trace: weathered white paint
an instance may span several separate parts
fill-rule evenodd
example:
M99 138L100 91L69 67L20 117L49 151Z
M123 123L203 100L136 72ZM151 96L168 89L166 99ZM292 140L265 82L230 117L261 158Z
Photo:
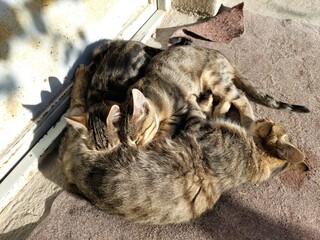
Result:
M148 3L148 0L137 0L133 1L121 0L94 0L72 1L56 1L52 0L34 1L27 0L15 1L0 1L0 116L1 120L0 129L0 181L7 173L37 141L56 119L51 117L51 122L45 123L48 114L55 108L54 101L70 82L74 63L80 56L80 61L84 62L83 49L89 44L105 38L113 38L119 33L138 16L143 15L139 21L145 21L156 9L156 5ZM121 36L127 38L131 33ZM38 127L42 127L41 132Z
M37 224L43 218L50 207L50 203L61 189L61 178L59 169L57 163L57 153L55 153L41 162L44 153L47 149L61 132L65 126L65 122L62 117L59 122L51 127L49 131L29 150L22 145L19 149L22 153L25 149L27 153L19 163L7 176L0 184L0 238L11 239L24 239ZM129 39L133 37L137 40L142 40L145 34L150 35L145 26L141 28L142 33L137 31L141 26L150 16L154 12L155 6L148 6L143 12L132 21L128 22L120 32L118 37ZM61 116L60 112L63 112L63 105L67 103L68 91L66 88L65 93L60 93L57 99L57 103L58 107L53 107L55 111L48 111L48 115L42 116L43 120L47 118L49 123L52 122L51 117L55 115ZM156 16L163 16L164 12L162 10L160 15L156 12L145 25L152 31L159 22ZM31 138L36 129L31 127L25 135L25 143ZM20 154L15 154L14 157Z

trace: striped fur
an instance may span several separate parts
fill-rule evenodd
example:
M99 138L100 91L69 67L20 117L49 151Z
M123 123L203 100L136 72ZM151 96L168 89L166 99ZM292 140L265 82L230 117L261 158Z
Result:
M117 40L107 40L96 48L93 53L93 61L96 67L94 75L89 89L88 106L104 100L109 100L117 102L124 102L128 88L140 79L143 75L148 64L152 57L163 51L162 49L154 48L137 41ZM172 47L190 44L190 40L182 37L178 37L174 39Z
M253 135L249 133L242 126L223 120L218 120L211 123L203 119L197 109L189 109L190 114L187 118L185 129L177 134L175 138L164 138L153 141L145 148L132 147L126 144L121 144L111 152L92 150L84 144L80 144L73 148L71 153L74 157L72 164L68 165L64 162L64 168L68 167L70 177L83 195L87 197L91 203L108 213L118 215L126 219L145 224L155 224L159 225L186 222L193 220L213 207L223 192L245 183L255 183L264 181L290 168L306 171L308 167L303 163L304 155L287 140L284 127L269 120L258 121Z
M60 156L63 162L70 162L74 158L70 152L84 140L87 147L93 150L103 150L110 151L117 146L120 142L118 134L120 113L120 108L113 101L122 102L126 97L127 88L141 77L150 59L163 50L150 47L142 43L136 41L114 40L107 40L95 49L93 55L93 63L89 66L80 65L75 74L71 97L70 107L66 119L69 125L60 145ZM183 38L176 38L174 44L188 44L187 40ZM69 177L68 170L65 174Z
M140 78L141 78L150 59L163 50L150 47L142 43L136 41L114 40L106 40L104 43L95 49L93 55L93 60L96 65L96 69L90 87L88 101L88 105L98 102L100 102L105 99L120 102L125 100L127 89Z
M137 102L133 94L129 90L129 95L128 100L123 108L128 115L121 125L123 128L121 131L124 139L128 135L128 142L132 143L147 144L150 139L166 136L172 136L175 131L175 126L179 125L181 115L189 104L188 99L191 95L195 95L200 99L203 94L207 92L211 92L215 98L221 99L218 104L210 114L210 101L208 105L199 103L195 106L202 107L203 111L214 117L221 116L228 112L232 104L239 110L241 124L247 129L251 129L254 124L254 115L250 104L247 97L251 98L259 103L272 108L281 109L288 109L292 111L303 112L309 111L305 106L294 105L278 101L255 86L246 78L220 53L216 50L193 46L178 46L160 53L151 60L146 70L145 76L133 85L131 89L139 90L145 98L144 103L139 105L145 109L140 111L140 118L132 118L133 109L136 108L134 103ZM152 130L148 129L152 118L157 127ZM140 136L147 132L149 136ZM141 119L149 123L145 125Z
M311 111L306 107L301 105L299 105L291 104L279 101L275 99L274 98L255 86L255 85L246 78L242 73L237 70L236 71L236 76L233 80L233 82L236 86L238 88L243 90L247 95L250 98L258 103L271 108L279 109L283 109L296 112L307 113Z
M193 94L189 95L185 103L177 106L177 119L182 115L186 115L185 124L181 132L176 133L175 138L160 138L153 141L147 146L143 148L138 148L126 143L120 143L110 149L108 139L111 135L107 127L117 122L120 110L126 110L123 106L108 109L103 104L94 108L92 115L86 104L86 89L90 83L91 77L90 70L84 66L80 66L75 75L74 84L71 98L70 113L77 114L68 119L70 125L62 142L60 150L62 169L69 184L74 184L87 199L99 208L109 213L118 215L126 219L147 224L166 224L186 222L194 219L213 207L223 192L245 183L254 183L264 181L285 170L291 168L302 170L307 170L307 166L302 163L304 156L288 139L285 128L267 119L257 121L253 133L249 133L245 128L222 119L209 122L205 119L201 110L197 104L198 95ZM135 122L140 121L147 123L146 119L140 118L141 112L148 115L150 111L150 101L136 91L132 91L135 102L130 107L137 112L131 114ZM165 95L158 95L159 105L164 108L169 106ZM145 131L153 127L150 121ZM171 90L170 94L177 92L171 85ZM103 135L95 135L101 131ZM119 139L111 136L111 140ZM154 93L154 100L158 96ZM119 129L118 125L112 129ZM94 136L90 135L92 129Z

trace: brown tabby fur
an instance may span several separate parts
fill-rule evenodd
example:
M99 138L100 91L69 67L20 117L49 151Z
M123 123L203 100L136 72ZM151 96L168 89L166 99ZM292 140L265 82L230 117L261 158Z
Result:
M154 48L137 41L129 40L107 40L93 51L93 61L96 67L88 92L88 106L105 101L114 101L119 103L124 101L126 98L128 88L140 79L143 75L148 64L152 57L163 51L162 49ZM182 37L175 37L171 46L172 47L179 45L186 45L190 44L190 40Z
M163 50L150 47L140 42L135 41L115 40L107 40L95 49L93 55L93 64L89 67L82 65L76 70L71 96L70 107L66 119L70 125L68 126L60 147L60 155L63 162L67 162L74 157L71 153L74 147L84 141L89 149L109 151L118 145L120 141L117 130L120 116L120 111L118 105L112 105L114 100L120 102L125 99L127 90L129 86L140 78L151 58ZM189 39L177 37L173 39L174 42L172 46L189 44ZM77 138L79 134L84 138L82 139Z
M163 50L150 47L140 42L135 41L115 40L105 40L102 44L95 49L93 53L93 62L89 68L81 65L75 74L74 84L71 96L70 111L69 109L67 120L74 129L67 129L66 138L70 138L74 130L87 132L89 137L85 140L91 142L90 146L95 149L111 149L119 143L119 139L116 128L118 120L120 116L119 107L115 105L113 101L122 102L126 97L127 89L141 77L145 69L151 58ZM187 44L188 39L180 38L176 38L176 44Z
M178 125L188 105L189 97L193 95L198 97L205 92L211 92L215 97L219 97L220 101L212 113L214 117L222 115L227 112L232 104L239 110L242 127L243 126L249 129L254 125L254 115L250 104L242 90L250 97L259 103L273 108L282 109L287 109L300 112L308 112L309 110L303 106L289 104L277 101L275 99L256 87L235 68L222 54L215 50L194 46L178 46L160 53L152 58L146 70L145 76L132 86L126 104L120 108L127 114L121 121L120 128L121 139L127 139L127 142L132 145L144 145L155 137L172 136L176 128L172 125ZM203 112L210 112L210 108L206 107ZM197 103L194 107L199 107Z
M159 54L162 50L151 48L139 42L115 40L117 41L108 41L96 50L94 54L94 60L97 66L89 91L88 106L103 102L111 106L110 100L123 101L126 90L131 84L135 83L129 92L129 99L120 107L114 106L111 117L114 124L109 126L107 135L120 136L115 142L124 141L132 145L144 145L156 137L172 136L176 129L175 125L179 125L181 118L186 112L189 97L195 95L200 99L203 94L209 93L211 97L219 98L220 102L211 114L212 105L209 98L205 101L196 104L205 114L217 116L222 115L228 111L231 103L237 107L240 113L242 125L249 129L253 124L254 117L250 104L244 94L238 91L237 87L241 88L251 97L260 103L273 108L284 108L304 112L309 111L304 106L291 105L277 101L257 88L232 66L224 56L215 50L199 47L185 46L181 47L177 46ZM86 123L87 115L72 117L77 122ZM138 81L147 64L153 56L154 56L146 70L146 76ZM103 111L102 107L98 107L100 116L107 118L107 111ZM121 117L120 109L127 114ZM183 45L186 42L180 39Z
M174 139L165 138L152 141L147 147L136 148L122 143L111 151L102 149L98 150L87 141L88 137L88 131L73 131L72 138L68 139L69 148L65 150L62 156L62 167L69 183L73 184L94 204L99 208L109 213L118 215L126 219L147 224L165 224L186 222L194 219L213 207L223 192L245 183L255 183L264 181L286 169L293 168L303 171L307 170L307 166L303 164L304 154L289 142L284 127L267 119L257 121L255 125L254 134L248 133L245 128L222 119L209 122L203 118L197 107L193 110L190 103L185 127ZM81 82L87 71L85 67L80 67L76 73L75 86L72 98L81 97L71 101L71 107L81 107L84 98L76 94L77 82ZM194 96L189 100L194 102Z

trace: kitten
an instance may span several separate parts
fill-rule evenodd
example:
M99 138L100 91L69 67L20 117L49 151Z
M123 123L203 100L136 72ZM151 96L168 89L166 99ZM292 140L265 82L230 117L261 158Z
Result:
M309 109L303 106L289 104L278 101L261 90L256 87L235 68L222 54L215 50L194 46L176 46L160 53L153 57L146 69L144 77L139 80L130 88L127 102L121 108L127 115L124 119L120 119L121 123L120 137L133 145L144 145L156 137L171 136L175 133L175 125L179 125L181 115L185 114L188 103L188 98L192 95L199 96L208 91L220 99L219 104L214 108L213 117L221 116L227 112L232 104L239 110L241 124L249 130L254 124L254 115L250 104L245 94L257 102L269 107L279 109L287 109L298 112L309 112ZM200 109L201 105L197 104L196 106ZM208 108L203 112L209 112Z
M202 113L196 108L190 110L184 131L180 132L174 139L170 138L156 139L144 148L133 147L126 144L121 144L110 152L94 150L86 145L79 133L78 139L83 142L74 146L69 152L74 156L63 163L63 167L80 191L97 207L109 213L118 215L126 219L146 224L168 224L186 222L194 219L213 207L223 192L245 183L256 183L264 181L290 168L306 171L308 167L303 163L304 154L289 142L284 127L267 119L257 121L253 134L248 133L243 127L225 120L218 120L209 122L201 117Z
M211 114L212 104L212 90L209 85L210 81L216 81L213 87L213 95L221 100L212 115L220 115L228 111L231 102L238 107L243 125L250 129L253 125L253 112L247 99L236 87L243 89L248 95L258 102L274 108L286 108L295 111L306 112L310 110L302 106L291 105L277 101L257 88L229 63L227 59L217 51L198 47L180 47L176 47L159 54L153 59L148 67L146 76L137 82L131 92L132 96L121 107L126 116L116 118L120 123L109 126L109 134L104 135L120 136L120 140L115 138L114 142L125 141L133 145L144 145L156 137L172 136L177 128L171 125L179 125L181 118L186 112L189 96L197 95L200 100L202 95L210 94L203 102L199 100L196 104L204 113ZM125 54L118 56L122 48L129 56L138 55L131 49L141 49L138 51L142 56L137 65L133 59L131 64L138 67L144 61L149 62L151 57L143 53L146 46L138 42L132 42L125 45L123 41L110 41L103 45L105 51L98 48L93 59L101 58L99 68L96 72L89 91L92 101L88 100L92 106L99 98L91 97L99 93L101 101L110 95L108 89L121 89L122 95L129 82L136 82L140 75L136 68L127 74L122 71ZM120 108L116 104L111 113L115 116L120 116ZM113 59L117 59L118 65L118 71L111 67L108 72L108 65L113 66ZM85 122L81 117L72 119L81 123ZM123 73L125 81L116 81ZM99 114L107 118L108 110ZM191 56L197 59L196 63L186 57ZM102 78L99 72L107 75ZM99 87L95 86L97 83L103 84ZM144 94L139 91L137 87L142 90ZM98 92L91 89L100 89ZM176 59L185 59L180 61ZM90 94L95 91L96 94Z
M125 98L127 89L129 86L140 78L151 58L163 50L150 47L142 43L136 41L114 40L107 40L93 51L93 62L90 67L82 65L76 70L71 95L70 107L66 119L69 124L60 145L60 157L62 162L67 162L73 158L71 153L72 149L82 141L86 142L86 146L93 150L102 150L109 151L116 147L120 142L118 134L118 124L120 116L120 109L112 100L120 102ZM173 46L190 44L190 39L177 37L173 39ZM77 139L80 135L84 139ZM67 176L71 175L66 173Z
M126 98L128 88L140 79L143 75L147 65L154 56L163 51L162 49L154 48L137 41L115 40L107 40L93 51L93 61L96 67L96 69L92 79L89 91L88 106L104 100L119 102L117 103L123 102ZM171 48L180 45L187 45L191 43L190 39L182 37L172 38L172 43Z
M80 145L84 145L88 148L94 150L100 150L109 151L120 144L119 137L114 129L119 128L116 125L120 117L118 107L118 105L106 106L102 103L87 107L87 103L86 100L89 86L93 73L88 66L80 65L77 69L73 81L74 81L71 94L71 98L69 110L65 118L68 124L60 144L59 153L61 162L64 166L63 170L68 182L73 185L72 174L69 173L70 169L70 164L73 164L74 157L73 152L76 147Z
M75 82L71 96L71 101L77 101L82 103L81 111L77 111L73 110L72 102L67 119L68 123L77 131L90 131L87 141L92 141L91 147L100 149L105 148L110 150L119 144L120 140L118 136L118 127L120 115L119 103L124 101L127 95L127 89L141 77L145 69L151 58L162 51L162 49L153 48L137 41L115 40L106 40L103 44L96 48L93 53L93 61L89 67L82 66L77 70ZM190 40L182 37L178 37L171 39L173 40L171 48L180 45L186 45L190 44Z

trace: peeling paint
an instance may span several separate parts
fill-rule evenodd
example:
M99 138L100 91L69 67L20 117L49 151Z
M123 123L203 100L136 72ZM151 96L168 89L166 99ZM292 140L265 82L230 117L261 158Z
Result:
M22 148L23 159L2 181L0 209L1 216L0 223L0 231L2 236L9 239L21 239L28 235L31 231L43 218L50 207L51 202L60 190L58 164L49 164L46 158L46 164L39 164L39 160L48 147L57 136L54 134L61 133L66 123L59 123L48 131L30 151L33 135L38 134L36 126L43 119L37 116L51 115L47 112L52 110L65 91L61 92L67 85L63 83L71 80L66 76L72 65L78 59L79 55L88 44L104 38L113 38L119 33L128 20L143 9L138 3L148 4L146 0L130 1L130 5L126 0L80 1L22 1L11 8L17 11L16 20L23 23L24 36L7 32L7 38L3 41L9 46L5 61L0 66L0 115L2 122L0 126L0 175L1 179L15 163L19 161ZM41 23L37 26L33 25L34 18L39 18ZM126 8L122 12L120 7L114 8L119 2ZM80 18L72 12L71 8L78 11ZM144 22L154 12L150 11L150 15L144 15ZM25 6L22 2L29 4L29 11ZM67 103L65 98L58 103ZM135 26L136 30L141 26L139 21L139 26ZM46 121L48 126L53 123ZM137 3L137 7L131 7ZM111 14L103 11L111 11ZM61 15L67 15L64 19ZM60 11L62 5L64 10ZM61 111L56 115L60 116Z
M4 4L6 3L1 2L0 5L0 61L3 60L7 59L9 55L9 45L8 41L15 35L21 35L23 32L21 25L18 20L17 17L16 10L8 5Z
M8 95L7 99L4 101L4 105L6 109L7 115L13 117L15 117L19 111L20 111L22 107L19 97L19 93L18 91L13 93L9 95Z
M87 15L94 16L90 21L97 21L98 19L102 19L111 9L112 11L112 6L119 0L110 0L104 3L99 0L85 0L84 2L83 0L84 8L85 10Z
M22 139L31 145L36 139L25 140L25 136L32 136L33 131L37 131L37 126L44 123L42 118L62 91L70 83L75 61L85 62L88 55L82 55L83 50L90 44L104 38L113 38L121 31L123 26L146 5L148 5L148 0L129 1L125 0L95 0L73 1L39 0L0 1L0 116L1 120L0 131L0 176L6 167L10 158L18 159L17 154ZM38 139L41 134L37 133Z
M12 36L12 32L8 27L8 26L1 22L0 23L0 42L4 41L8 39Z

